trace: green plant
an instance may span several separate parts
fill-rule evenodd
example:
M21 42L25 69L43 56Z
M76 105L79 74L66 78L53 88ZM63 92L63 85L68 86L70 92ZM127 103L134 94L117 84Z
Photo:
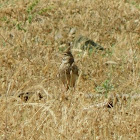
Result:
M17 25L17 29L20 30L22 30L26 32L26 29L23 28L21 23L18 23Z
M33 10L35 7L35 5L36 7L39 2L39 0L36 0L34 1L33 2L27 9L28 14L31 14Z
M105 80L101 85L96 87L96 91L100 93L105 93L105 97L107 97L107 95L109 92L110 91L114 89L114 87L110 80Z
M52 5L50 5L46 7L41 9L39 12L40 15L47 12L48 11L52 11L52 9L56 8Z
M33 1L33 3L27 8L28 18L28 22L31 23L33 18L35 14L35 13L32 12L39 2L39 0L37 0Z
M7 16L3 16L1 19L1 21L7 21L8 20Z

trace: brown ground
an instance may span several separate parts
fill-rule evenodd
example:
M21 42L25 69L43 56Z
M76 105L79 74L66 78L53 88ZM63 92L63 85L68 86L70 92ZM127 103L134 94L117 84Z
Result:
M129 140L140 140L140 100L139 96L140 92L140 4L139 0L98 0L94 1L90 0L68 0L64 1L58 0L36 0L32 1L26 0L3 0L0 4L0 104L0 139L9 140ZM58 72L58 68L61 62L60 56L62 48L67 42L72 41L74 37L80 35L87 36L104 47L106 51L94 51L87 55L73 50L76 62L80 70L81 77L80 77L75 90L67 93L68 100L62 99L63 88L57 76ZM126 99L120 99L113 108L99 108L94 105L105 101L111 94L115 95L117 94L121 95L126 94L130 97ZM35 94L42 94L44 98L32 98L25 102L18 97L18 94L24 92L31 92ZM76 33L73 35L70 34L71 29L76 27ZM96 94L101 96L95 97Z

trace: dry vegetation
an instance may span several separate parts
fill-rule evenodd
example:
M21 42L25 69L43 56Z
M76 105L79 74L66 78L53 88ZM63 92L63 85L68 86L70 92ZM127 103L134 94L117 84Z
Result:
M100 140L140 140L140 100L139 96L140 92L140 4L139 0L88 0L68 0L64 1L58 0L2 0L0 4L0 139L11 140ZM79 80L75 91L69 91L65 95L69 98L61 100L63 89L61 84L57 76L61 59L59 55L62 51L62 47L69 41L73 41L73 37L80 35L87 36L102 45L107 50L103 51L94 51L88 55L73 51L76 62L80 70L81 76ZM104 102L111 94L127 95L130 97L123 99L120 98L116 105L112 108L99 108L94 105ZM40 93L45 97L40 100L33 98L25 102L16 96L22 92L29 92ZM76 32L74 36L69 33L76 26Z

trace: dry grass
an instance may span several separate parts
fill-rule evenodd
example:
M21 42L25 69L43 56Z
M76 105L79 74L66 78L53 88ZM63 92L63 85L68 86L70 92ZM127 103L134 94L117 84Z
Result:
M138 96L140 93L140 4L139 0L103 0L98 0L94 1L90 0L83 0L79 1L73 0L62 1L58 0L36 0L32 1L26 0L3 0L0 4L0 96L0 139L11 140L66 140L64 139L73 140L140 140L140 101ZM62 93L63 89L57 77L58 68L62 59L59 56L62 45L73 40L73 36L69 36L69 32L72 27L76 27L76 32L75 36L82 35L87 36L105 47L107 51L93 52L88 56L83 57L81 53L73 52L77 64L82 74L75 91L67 92L68 100L61 100ZM130 96L125 102L120 101L112 108L97 108L94 105L105 101L110 94L126 94ZM25 103L17 97L18 93L27 91L38 92L44 94L44 98L40 101L36 100L31 100ZM105 64L109 61L117 62L115 64ZM101 96L95 98L91 96L98 94ZM54 38L59 33L61 38ZM131 98L134 94L136 98Z

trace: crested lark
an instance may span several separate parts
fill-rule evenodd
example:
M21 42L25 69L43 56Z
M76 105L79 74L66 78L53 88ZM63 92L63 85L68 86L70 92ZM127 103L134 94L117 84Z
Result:
M68 47L63 54L63 57L62 62L59 68L59 77L66 89L66 91L71 87L73 87L74 89L76 82L76 81L79 75L78 74L78 68L75 64L74 62L74 58L71 52L70 47Z

